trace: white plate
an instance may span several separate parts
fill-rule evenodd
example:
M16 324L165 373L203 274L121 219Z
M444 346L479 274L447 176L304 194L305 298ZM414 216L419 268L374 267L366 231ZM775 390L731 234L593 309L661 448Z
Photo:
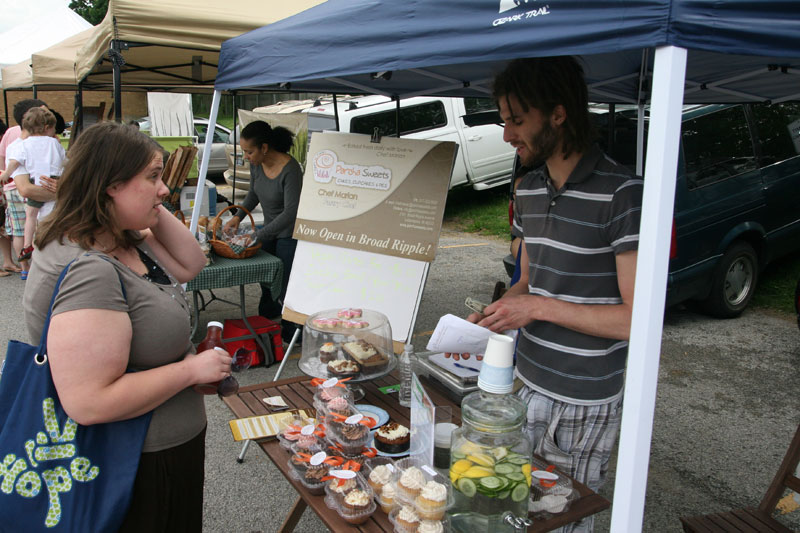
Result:
M375 421L375 425L372 429L374 430L389 421L389 415L385 410L375 406L367 404L356 404L355 407L358 411L366 417L368 417Z

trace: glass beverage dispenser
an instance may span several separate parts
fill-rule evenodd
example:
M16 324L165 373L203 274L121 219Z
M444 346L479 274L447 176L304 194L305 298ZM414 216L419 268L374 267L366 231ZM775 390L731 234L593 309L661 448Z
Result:
M507 366L494 357L484 357L479 382L480 390L465 397L462 403L462 426L454 431L451 438L451 459L449 472L454 502L449 514L453 531L464 533L511 533L530 524L527 518L530 497L532 445L522 428L527 416L527 405L511 393L513 378L513 359L509 360ZM513 347L513 340L508 337L497 335L490 339L486 356L493 350L492 342L497 337L503 337L498 341Z

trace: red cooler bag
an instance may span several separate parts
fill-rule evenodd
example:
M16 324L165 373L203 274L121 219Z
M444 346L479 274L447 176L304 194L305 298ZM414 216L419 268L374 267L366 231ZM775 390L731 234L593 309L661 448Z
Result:
M240 337L250 334L242 319L225 319L223 333L223 341L230 354L242 347L253 351L253 358L251 362L251 366L263 365L267 359L260 346L252 339L241 340L228 342L224 339ZM271 347L276 361L281 361L284 356L280 324L260 316L252 316L247 319L254 331L259 335L266 346Z

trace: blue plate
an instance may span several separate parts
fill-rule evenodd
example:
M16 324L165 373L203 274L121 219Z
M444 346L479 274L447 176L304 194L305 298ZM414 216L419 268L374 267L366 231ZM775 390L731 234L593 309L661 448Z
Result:
M373 430L388 422L389 416L385 410L375 406L366 404L356 404L355 406L358 411L365 416L373 419L376 423Z

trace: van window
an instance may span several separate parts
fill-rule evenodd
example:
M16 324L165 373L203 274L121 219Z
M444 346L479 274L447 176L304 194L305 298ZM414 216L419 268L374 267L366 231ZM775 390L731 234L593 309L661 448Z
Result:
M712 112L684 122L682 126L682 140L686 169L687 186L691 189L711 184L748 171L755 170L757 166L753 151L753 147L743 107L738 105Z
M465 97L464 99L465 110L467 114L477 113L480 112L497 110L496 102L491 98Z
M402 135L429 130L447 125L447 118L442 101L435 101L413 106L401 107L400 112L400 130ZM376 127L381 136L395 136L397 131L396 126L396 110L392 110L352 117L349 130L354 133L372 134Z
M762 165L765 166L785 160L800 154L800 103L788 103L787 104L765 105L753 105L753 114L756 120L761 149Z

